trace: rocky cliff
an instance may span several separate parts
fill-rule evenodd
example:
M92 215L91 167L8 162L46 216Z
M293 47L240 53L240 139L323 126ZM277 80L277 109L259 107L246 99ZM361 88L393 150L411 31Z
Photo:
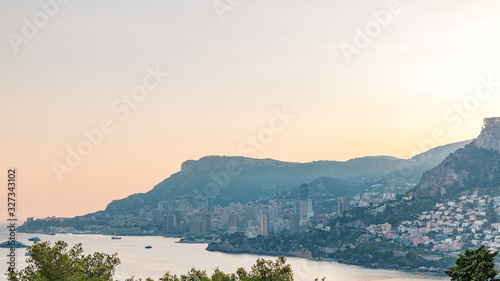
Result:
M500 123L497 118L487 118L484 122L484 126L480 135L469 144L448 156L443 162L433 169L425 173L419 183L414 190L415 195L423 197L450 197L468 189L475 188L500 188Z
M475 141L475 145L480 148L489 149L494 150L498 152L500 151L500 118L484 118L484 124L483 129L481 133Z
M237 233L229 236L227 239L223 239L220 243L211 242L206 249L209 251L214 251L234 253L245 253L271 255L279 255L306 258L313 258L311 251L307 249L302 245L294 243L289 243L288 241L275 239L267 239L261 236L253 239L247 239L243 233Z

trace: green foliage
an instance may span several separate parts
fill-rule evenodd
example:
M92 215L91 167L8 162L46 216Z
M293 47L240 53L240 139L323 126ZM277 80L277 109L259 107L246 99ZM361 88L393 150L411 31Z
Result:
M251 278L244 280L267 281L293 281L293 273L290 265L286 265L286 258L281 256L274 262L270 260L258 259L255 265L253 266L249 276Z
M185 275L181 275L179 278L177 275L173 275L168 272L162 277L158 281L293 281L293 272L290 265L286 264L286 261L285 257L280 257L275 261L262 259L259 258L248 273L244 268L238 268L235 274L227 274L216 268L213 274L209 277L205 271L197 270L193 268Z
M455 262L455 266L451 267L447 270L443 271L455 281L481 281L500 280L495 278L499 272L494 267L494 259L498 252L491 252L483 246L482 246L477 249L472 249L466 250L464 254L460 254Z
M9 273L8 281L68 281L72 280L77 281L111 281L115 268L121 263L116 254L110 255L98 252L91 255L84 255L82 245L78 244L69 249L67 243L59 240L52 248L48 242L37 243L27 249L32 255L27 259L28 264L26 268L20 271Z

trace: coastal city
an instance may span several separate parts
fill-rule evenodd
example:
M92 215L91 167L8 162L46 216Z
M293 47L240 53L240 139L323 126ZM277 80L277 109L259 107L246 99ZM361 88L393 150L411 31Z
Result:
M260 202L232 203L227 206L215 205L212 197L193 205L188 199L160 201L157 209L141 209L136 214L110 215L104 212L100 212L70 219L53 217L39 219L29 218L22 230L30 232L57 233L92 233L121 236L126 235L157 235L187 237L185 241L198 242L211 241L223 233L231 234L240 232L249 238L277 235L283 232L297 233L306 232L312 229L331 232L331 221L338 216L350 216L349 211L355 208L370 207L370 213L383 212L387 205L398 198L398 192L367 192L351 197L343 196L335 199L315 200L308 198L308 185L303 183L300 190L300 199L267 199ZM484 245L493 250L500 249L500 222L496 222L496 214L500 213L500 197L492 197L474 192L469 195L463 195L456 200L436 204L432 210L425 211L416 216L414 220L404 220L398 226L387 223L362 226L365 233L359 236L358 242L365 243L388 241L410 247L422 247L439 252L457 252L468 246ZM84 227L64 226L66 221ZM407 196L401 200L411 200ZM62 226L55 226L58 221Z
M229 233L244 232L247 237L254 238L260 235L265 236L274 235L286 231L293 233L305 232L312 228L328 231L332 228L329 225L331 219L346 213L354 207L376 206L384 202L396 199L397 193L393 192L367 192L353 197L343 196L338 198L319 200L309 199L309 188L307 184L303 184L300 188L300 198L292 199L268 199L244 203L231 203L227 206L222 206L214 203L214 198L209 197L193 202L187 199L181 199L159 202L157 208L143 208L132 214L125 214L111 215L105 212L99 212L82 217L68 218L47 217L39 219L29 218L23 229L38 232L61 233L96 233L114 235L171 235L175 236L208 234L213 233ZM73 226L54 226L57 221L63 224L70 221L74 223L80 221L83 226L83 230ZM47 222L48 228L36 229L37 222Z

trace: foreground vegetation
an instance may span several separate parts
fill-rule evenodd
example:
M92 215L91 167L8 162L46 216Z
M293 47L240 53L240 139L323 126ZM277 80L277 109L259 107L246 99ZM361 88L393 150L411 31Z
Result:
M481 246L477 249L470 249L465 251L465 253L460 255L455 262L455 265L444 272L453 279L450 280L463 281L489 281L500 280L495 277L499 274L499 271L494 268L495 266L494 260L498 253L498 251L494 252L489 251L485 246Z

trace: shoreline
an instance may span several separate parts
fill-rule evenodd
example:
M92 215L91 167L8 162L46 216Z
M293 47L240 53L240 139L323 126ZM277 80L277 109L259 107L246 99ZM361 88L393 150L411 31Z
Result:
M277 257L281 256L298 258L311 261L332 262L344 265L356 266L368 269L372 269L393 270L408 273L416 273L428 276L443 277L447 276L442 272L443 268L436 271L424 270L423 271L418 268L412 268L396 266L383 266L376 264L367 264L351 262L342 259L324 258L318 258L289 254L281 254L260 252L240 251L230 251L207 249L210 242L194 241L182 241L183 236L173 236L153 234L133 235L118 235L98 233L80 233L55 233L61 235L69 234L74 235L98 235L111 237L115 236L132 237L145 237L149 236L171 238L178 238L179 240L173 243L182 244L207 244L207 247L203 250L210 252L217 252L235 255L260 255L272 257ZM53 236L55 235L42 232L31 232L21 231L18 233L31 234L40 234Z
M418 268L412 268L395 266L391 267L390 266L370 265L358 263L354 263L348 262L344 260L338 260L331 258L312 258L294 255L286 254L288 255L255 252L241 251L233 251L215 250L211 250L205 249L206 251L213 252L218 252L227 254L240 255L246 254L247 255L262 255L272 257L277 257L282 256L289 257L298 258L310 261L328 262L332 262L344 265L356 266L369 269L392 270L407 273L416 273L428 276L443 277L447 276L441 268L436 271L423 271Z

